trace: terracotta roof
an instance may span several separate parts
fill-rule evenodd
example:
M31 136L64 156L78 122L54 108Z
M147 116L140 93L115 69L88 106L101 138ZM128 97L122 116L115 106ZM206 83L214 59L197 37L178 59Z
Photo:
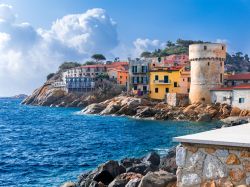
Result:
M248 73L242 73L238 74L230 75L225 76L225 79L230 80L250 80L250 72Z
M216 91L226 91L237 90L246 89L250 89L250 84L242 84L240 85L228 87L226 87L214 88L210 90L213 91L213 90Z

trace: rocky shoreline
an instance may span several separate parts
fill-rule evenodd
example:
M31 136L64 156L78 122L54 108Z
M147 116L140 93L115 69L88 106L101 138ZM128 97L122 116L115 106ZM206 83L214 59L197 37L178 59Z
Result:
M235 107L233 109L230 105L224 104L211 104L211 105L199 103L194 104L183 107L176 107L170 106L162 102L151 101L147 99L134 97L124 96L118 96L99 103L95 103L91 104L85 108L81 112L84 114L115 115L120 116L124 115L138 118L148 118L158 120L166 120L189 121L199 121L209 122L215 120L219 120L234 116L235 117L246 117L250 116L250 111L246 110L241 110Z
M152 187L172 187L176 186L176 172L177 168L175 156L176 154L176 148L172 147L165 156L161 157L156 153L154 152L149 153L148 155L142 158L125 158L120 161L115 161L111 160L105 163L100 165L94 170L80 175L77 182L68 182L64 183L61 187Z

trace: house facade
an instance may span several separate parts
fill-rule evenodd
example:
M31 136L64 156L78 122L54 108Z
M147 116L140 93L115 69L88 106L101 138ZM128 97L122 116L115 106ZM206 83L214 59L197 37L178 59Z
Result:
M126 86L127 89L128 83L128 77L129 75L128 70L120 70L118 71L117 72L117 84L123 85Z
M66 88L68 93L73 92L80 92L78 93L93 91L95 86L95 83L93 78L89 77L67 77L66 80Z
M241 109L250 109L250 84L244 84L240 85L231 87L219 88L211 89L211 99L212 103L225 103L230 105L234 107L237 107Z
M159 100L163 100L166 99L167 94L170 93L180 93L180 87L179 82L181 78L181 74L180 72L183 68L179 66L177 67L156 67L150 70L149 77L150 80L149 85L150 90L149 93L150 98Z
M151 61L152 60L146 59L135 59L133 60L129 59L129 81L128 88L133 94L142 95L147 94L149 90L149 65Z
M240 73L238 74L226 75L224 78L224 84L227 86L236 86L242 84L247 84L249 83L250 85L250 73Z

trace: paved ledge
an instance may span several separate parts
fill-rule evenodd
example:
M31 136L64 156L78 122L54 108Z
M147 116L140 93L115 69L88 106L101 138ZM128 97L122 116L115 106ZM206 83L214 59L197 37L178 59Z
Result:
M250 148L250 123L246 124L237 126L212 130L200 133L183 136L173 138L173 141L177 142L186 143L206 144L211 145L236 146L234 147L245 147Z

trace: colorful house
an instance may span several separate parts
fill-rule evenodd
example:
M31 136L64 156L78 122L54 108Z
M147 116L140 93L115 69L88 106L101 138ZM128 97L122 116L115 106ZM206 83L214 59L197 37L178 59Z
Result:
M128 81L128 77L129 75L128 70L120 70L118 71L117 72L117 84L123 85L126 86L127 89Z
M150 70L149 77L150 81L149 82L149 94L150 98L159 100L163 100L166 99L166 94L169 93L188 93L188 80L189 80L186 74L183 74L183 72L186 72L185 68L181 66L176 66L172 67L157 67ZM186 89L181 88L180 83L185 86ZM184 79L183 75L184 76L186 77Z
M149 65L151 62L151 60L150 59L146 59L140 58L142 59L133 59L135 60L129 59L129 79L128 90L129 90L134 94L141 96L148 93L149 87L149 74L148 76L149 70Z

